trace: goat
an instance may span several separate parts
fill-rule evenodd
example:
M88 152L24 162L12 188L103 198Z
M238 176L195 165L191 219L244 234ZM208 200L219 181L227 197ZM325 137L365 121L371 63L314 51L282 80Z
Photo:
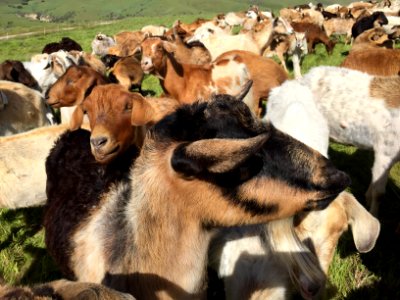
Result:
M400 73L400 49L392 49L382 48L381 45L384 45L387 41L387 34L383 32L382 34L375 31L378 29L372 29L364 32L357 37L354 42L353 47L348 56L343 61L340 66L343 67L360 71L365 72L371 75L380 76L398 76ZM365 39L361 39L364 35Z
M63 37L60 42L56 42L50 43L46 45L45 46L42 51L42 53L46 53L50 54L54 52L58 52L60 50L69 51L74 50L81 51L83 50L81 46L75 41L68 37Z
M188 40L188 42L195 41L201 41L210 52L212 59L214 59L222 53L232 50L243 50L252 52L259 55L269 42L272 32L276 32L287 33L292 31L292 29L286 21L278 17L273 22L267 21L260 23L255 26L255 29L244 34L232 35L227 33L215 34L214 31L207 30L200 32L195 32L192 38Z
M147 128L159 120L165 115L175 110L179 103L175 99L165 98L145 98L138 93L131 93L125 90L121 85L115 84L108 84L95 87L89 96L85 98L83 102L76 107L71 119L70 126L71 130L76 130L82 125L84 113L88 115L91 130L90 141L91 151L97 162L104 163L108 163L127 149L132 145L141 148ZM136 126L131 126L131 114L135 114L136 118L141 120Z
M92 53L92 54L100 56L103 56L107 54L110 47L115 45L116 42L115 42L113 38L101 33L98 33L95 37L91 43Z
M45 161L55 141L62 133L69 128L65 125L54 125L41 127L10 136L0 137L0 207L12 209L24 207L39 206L44 204L47 198L45 193L46 183Z
M144 73L141 67L140 61L133 56L129 56L121 58L117 61L115 63L110 69L109 74L109 79L113 82L118 83L125 87L128 90L135 88L139 88L140 92L142 81L144 77Z
M89 66L96 71L101 74L106 74L106 67L102 60L98 58L93 54L88 53L83 51L69 51L69 54L74 55L72 56L76 57L77 65L85 65Z
M252 92L253 104L250 108L258 116L262 115L260 109L263 99L267 100L271 89L282 84L282 83L288 79L287 72L272 59L266 58L247 51L233 50L222 54L215 61L216 65L219 62L235 57L241 60L243 64L247 67L249 73L249 77L253 82Z
M374 28L366 30L359 35L354 39L352 47L350 51L350 53L357 51L363 51L371 49L375 49L379 47L385 47L389 41L389 37L385 30L381 27L377 27L379 28Z
M314 48L317 43L323 43L325 46L326 50L328 54L331 54L336 43L329 39L329 38L323 29L320 27L314 24L310 23L300 23L292 22L291 25L292 26L294 31L299 32L305 32L308 48L308 53L312 53L314 52Z
M308 53L306 34L303 32L296 32L296 30L293 34L287 35L278 34L273 36L272 41L266 49L263 54L263 56L270 57L277 55L277 56L286 72L289 72L286 65L285 56L292 55L292 58L295 78L301 78L301 74L300 61L303 56Z
M3 104L3 107L0 111L0 136L5 135L10 135L29 130L38 127L51 124L48 118L48 111L43 99L38 91L31 89L20 83L8 81L0 81L0 86L1 96Z
M168 41L163 42L165 48L168 53L172 53L179 63L194 64L202 65L211 62L211 55L209 51L205 47L202 43L198 42L194 42L189 44L184 43L177 30L176 27L173 27L173 32L174 42L166 42Z
M62 279L43 284L37 285L33 287L16 287L0 286L0 298L6 300L18 299L31 300L51 300L55 299L64 300L84 300L82 299L91 300L136 300L130 295L116 291L99 284L74 282Z
M65 273L79 281L100 282L112 288L129 293L140 299L165 298L183 299L204 297L204 278L207 250L214 226L230 226L242 224L260 223L290 216L304 209L324 209L349 183L349 177L335 168L328 160L306 146L275 129L272 125L264 124L254 118L248 107L241 100L246 95L244 90L238 97L218 95L209 101L183 106L154 125L146 137L141 153L129 170L131 175L101 194L93 182L99 175L86 164L79 166L80 162L72 157L83 154L82 143L78 143L78 147L69 147L68 143L76 144L76 137L67 134L60 139L52 150L46 163L48 201L45 214L46 242L48 249ZM131 120L136 124L136 117L134 113ZM77 213L76 206L84 206Z
M22 62L14 60L6 60L0 64L0 80L6 80L14 82L18 82L30 88L35 89L41 91L37 81L32 75L24 66Z
M242 60L248 70L250 79L253 80L252 98L254 99L252 110L253 111L260 115L259 108L262 99L267 99L271 88L279 85L287 79L287 74L275 61L268 59L247 51L233 50L225 53L216 58L215 62L222 61L225 59L229 59L233 56L235 56ZM165 41L163 43L164 50L165 48L168 53L172 53L179 64L193 64L193 59L198 60L194 58L197 51L190 49L181 49L185 46L179 45L175 45L172 43Z
M374 27L378 27L383 25L388 24L388 20L383 12L379 11L375 11L372 15L361 18L356 21L352 27L351 32L352 30L352 37L355 38L364 31L368 29L370 29Z
M212 93L225 93L233 95L237 94L241 88L248 81L249 77L248 69L241 58L234 55L233 56L216 61L209 65L201 65L179 64L175 58L169 53L164 45L163 40L159 38L152 37L144 40L141 45L142 53L141 67L146 74L150 73L156 75L160 80L161 85L166 94L176 99L181 103L192 103L197 100L202 99L208 99ZM246 102L251 108L258 107L258 99L254 99L252 93L246 96Z
M67 70L53 85L49 90L46 100L47 104L54 108L60 108L61 119L61 123L65 124L69 124L73 112L76 106L82 102L92 91L95 86L108 83L108 80L101 74L97 72L90 67L86 66L70 66Z
M362 148L374 150L375 156L372 172L372 179L366 194L366 198L372 214L378 215L379 199L385 192L385 188L390 169L398 159L399 143L399 132L398 117L399 113L398 104L399 95L396 88L400 82L399 76L385 77L373 76L359 71L336 67L315 67L303 77L302 83L310 88L314 95L317 106L327 120L329 127L329 136L339 142L356 146ZM353 85L357 85L357 90L352 89Z
M324 210L298 214L294 217L295 231L300 240L306 243L310 249L300 249L294 254L290 250L296 247L296 242L289 239L279 239L282 235L281 228L271 226L275 222L271 222L265 226L239 227L232 229L223 229L212 242L210 252L212 265L224 280L227 299L287 299L292 291L290 279L292 278L300 292L305 299L315 298L323 289L324 277L306 264L306 273L299 276L298 271L289 266L289 273L286 269L288 263L298 260L307 259L307 253L312 250L319 260L315 263L322 268L323 274L328 274L328 269L340 236L351 226L356 247L361 252L368 252L373 248L380 231L379 221L367 212L349 192L343 192ZM279 129L328 157L329 131L327 122L316 106L313 94L310 89L296 81L287 81L277 88L272 89L267 105L267 114L263 119L270 122ZM271 234L274 238L271 244Z
M65 72L67 68L78 63L78 59L77 59L72 55L70 53L63 50L58 51L50 54L42 54L40 57L36 56L32 57L30 62L24 62L24 65L27 70L29 70L38 82L41 88L43 97L47 94L48 90L53 83Z
M352 33L352 28L355 22L356 21L352 18L342 18L334 17L336 18L331 18L323 21L323 27L325 31L328 38L332 35L346 35L345 44L349 43L351 41Z
M167 32L168 28L164 26L160 25L156 26L157 25L149 25L142 27L141 30L139 30L145 34L152 36L161 36L165 34Z

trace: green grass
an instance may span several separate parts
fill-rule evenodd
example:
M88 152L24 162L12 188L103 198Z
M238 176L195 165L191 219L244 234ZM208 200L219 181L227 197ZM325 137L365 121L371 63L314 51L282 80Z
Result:
M357 253L350 232L344 234L340 241L329 272L329 281L325 299L370 299L385 300L400 299L400 236L395 234L396 227L400 220L400 165L396 164L391 172L385 199L381 207L380 219L382 226L381 234L375 247L370 253L364 254ZM9 284L31 284L60 278L61 274L47 253L44 245L43 230L41 226L42 208L33 209L5 210L0 210L0 273ZM1 41L0 56L0 61L10 58L24 60L28 60L32 54L39 53L46 43L59 40L63 36L69 36L82 44L84 50L90 51L90 43L95 34L100 31L109 34L113 34L123 30L133 30L148 24L161 24L170 25L175 19L179 18L187 22L195 19L198 15L186 15L181 17L173 16L167 16L155 18L149 17L140 17L122 20L112 24L94 27L81 27L73 31L59 32L31 37ZM335 164L350 175L352 179L351 192L359 199L361 203L365 204L364 194L371 179L371 168L373 161L373 153L369 151L363 151L351 146L346 146L336 143L331 143L329 155ZM328 55L322 45L318 45L314 54L307 55L302 63L302 73L307 72L311 67L319 65L338 65L342 62L349 47L339 41L334 50L332 55ZM148 75L143 84L143 90L152 91L155 95L160 95L162 91L157 78Z
M155 19L166 16L175 16L194 15L213 14L231 11L242 11L247 9L251 4L255 4L264 9L269 9L277 12L280 8L290 6L298 3L291 0L271 0L267 2L259 0L206 0L202 1L192 0L181 1L177 0L116 0L112 1L106 0L71 0L67 1L59 0L4 0L0 2L0 35L12 34L21 32L49 30L54 28L75 25L81 26L88 25L101 21L128 19L139 17L151 17ZM36 20L31 20L21 16L31 13L52 17L54 23L49 23ZM338 3L345 4L351 3L347 0L333 1L331 0L320 0L324 4Z

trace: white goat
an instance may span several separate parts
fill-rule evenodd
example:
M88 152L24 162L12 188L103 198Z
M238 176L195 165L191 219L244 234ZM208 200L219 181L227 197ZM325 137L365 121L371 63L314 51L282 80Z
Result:
M243 50L252 52L260 55L262 50L268 43L273 32L286 33L291 33L293 29L291 27L286 21L281 18L277 18L272 22L267 22L257 24L262 28L258 31L249 31L249 32L236 35L232 35L221 31L218 33L213 30L200 30L194 33L194 35L187 42L199 41L202 42L209 51L213 60L221 54L231 50Z
M375 156L372 172L372 180L367 192L366 197L372 214L377 215L379 206L378 200L384 193L390 169L399 159L400 141L400 93L398 89L400 82L399 76L389 77L382 77L374 76L358 71L344 68L323 66L314 68L300 81L311 89L319 111L323 114L329 124L329 136L339 142L356 146L361 148L374 150Z

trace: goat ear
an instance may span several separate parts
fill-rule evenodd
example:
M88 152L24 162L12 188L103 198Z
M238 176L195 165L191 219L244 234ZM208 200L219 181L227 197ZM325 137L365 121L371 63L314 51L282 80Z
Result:
M139 94L135 93L132 97L133 104L132 111L131 120L131 124L134 126L141 126L146 125L153 122L154 114L155 116L155 111L151 105L150 104L148 100Z
M246 139L208 139L182 144L175 149L171 160L171 164L174 170L184 176L189 177L206 173L204 172L219 173L223 173L228 172L234 169L259 150L268 138L269 134L262 134L255 137Z
M343 192L341 195L344 199L344 204L346 212L352 232L355 245L358 251L362 253L368 252L374 248L377 239L379 235L380 229L380 225L379 221L366 210L357 200L353 195L347 192Z
M176 45L170 42L164 41L163 40L162 44L165 51L169 53L174 53L176 50Z
M69 127L71 131L74 131L80 128L83 122L84 114L83 107L82 109L81 105L78 105L72 114L70 122Z
M235 96L236 100L241 101L245 98L252 86L253 82L252 80L248 80L244 86L243 87L239 94Z

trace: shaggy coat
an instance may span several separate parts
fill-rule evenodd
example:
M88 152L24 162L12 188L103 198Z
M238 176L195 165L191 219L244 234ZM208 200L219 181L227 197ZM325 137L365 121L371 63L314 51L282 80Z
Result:
M127 291L140 299L174 299L200 298L204 297L206 254L213 227L257 223L290 216L299 211L325 208L349 183L348 176L334 168L328 160L309 148L277 130L271 125L265 125L255 119L245 104L231 96L216 96L212 101L183 106L156 124L148 134L141 152L129 172L130 176L122 178L119 184L111 185L108 192L100 193L99 185L105 185L98 173L97 168L88 158L83 159L77 158L89 154L88 144L85 153L75 150L75 143L84 144L87 137L70 136L83 133L67 133L55 146L46 162L48 203L45 220L46 236L46 245L64 272L80 281L101 282L122 291ZM94 179L86 173L95 173ZM128 163L118 169L127 168Z

